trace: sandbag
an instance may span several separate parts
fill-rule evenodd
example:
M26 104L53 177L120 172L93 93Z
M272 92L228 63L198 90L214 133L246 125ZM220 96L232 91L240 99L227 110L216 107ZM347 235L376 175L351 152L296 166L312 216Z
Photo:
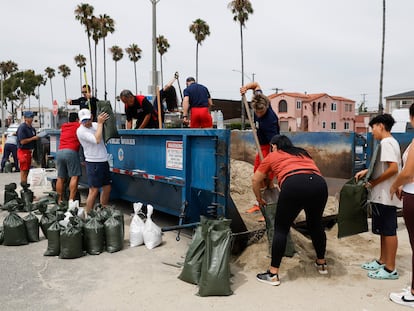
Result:
M91 217L85 224L83 228L84 236L85 248L88 254L93 255L98 255L104 251L105 232L104 227L96 217Z
M120 221L115 218L116 217L111 216L110 218L105 221L104 225L105 235L106 247L106 251L110 253L116 252L122 250L123 246L123 236L122 225Z
M105 112L109 115L109 119L105 121L103 128L103 134L104 142L106 143L109 139L114 138L120 138L116 124L116 119L112 109L111 103L108 101L97 101L97 114L98 116L101 112Z
M149 204L147 206L147 218L144 226L143 237L145 246L149 249L152 249L158 246L162 243L162 235L161 228L159 227L153 222L151 217L153 212L153 206Z
M0 227L0 245L2 245L4 241L4 229L1 225Z
M267 204L259 207L265 219L267 236L268 238L269 254L271 254L274 232L274 226L277 208L277 203L279 195L279 190L276 188L271 188L273 189L266 188L262 193L263 198ZM289 231L287 237L287 241L284 256L289 257L293 257L296 251Z
M96 214L97 219L103 224L111 217L112 213L111 209L109 208L102 207L100 204L97 204L94 209L94 211Z
M39 221L37 217L31 212L27 215L27 216L23 218L27 234L28 241L31 242L38 242L39 240Z
M356 181L355 178L352 178L347 181L341 189L339 201L338 220L338 238L340 238L357 234L368 231L368 208L369 204L367 201L368 193L363 180Z
M55 220L47 229L48 244L47 249L44 254L44 256L58 256L60 252L60 235L61 227L58 220Z
M24 245L28 244L26 229L23 219L18 215L14 212L10 212L8 216L7 215L3 222L4 232L4 240L3 244L9 246L15 246Z
M119 221L120 221L121 225L122 233L122 239L123 241L125 236L124 223L124 216L122 212L116 209L110 208L109 210L111 211L111 215Z
M24 205L21 199L19 198L15 198L17 199L13 199L4 204L3 207L4 210L13 211L19 211L23 210Z
M206 246L200 275L198 295L203 297L206 296L227 296L233 293L230 287L230 251L231 247L232 233L230 228L231 220L227 219L223 219L208 226L208 230L203 230L205 236Z
M43 212L40 221L40 227L42 232L44 236L48 239L48 229L56 220L56 215L52 213L47 212Z
M134 215L131 221L130 228L130 247L135 247L144 244L143 236L143 232L145 223L144 222L139 215L141 213L141 209L143 205L140 201L139 203L134 203L133 205L134 211Z
M82 229L76 221L72 217L67 227L60 232L60 253L59 257L63 259L71 259L78 258L83 256L83 240Z
M204 253L205 253L205 241L203 233L203 227L205 228L207 224L207 219L201 215L200 223L195 230L190 244L186 254L184 263L183 268L178 278L183 281L193 284L198 284L199 282Z

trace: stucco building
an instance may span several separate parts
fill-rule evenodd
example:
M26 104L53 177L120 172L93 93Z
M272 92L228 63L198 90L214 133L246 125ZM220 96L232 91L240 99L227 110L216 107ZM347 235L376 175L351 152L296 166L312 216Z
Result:
M280 123L281 131L290 131L294 132L298 131L321 132L350 132L355 130L355 101L342 97L334 96L324 93L313 94L284 92L277 94L273 94L269 96L273 110L277 113Z

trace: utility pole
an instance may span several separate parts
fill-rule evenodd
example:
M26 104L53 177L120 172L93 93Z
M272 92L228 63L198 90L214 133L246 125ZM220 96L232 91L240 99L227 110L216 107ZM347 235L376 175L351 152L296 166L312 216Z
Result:
M362 93L361 95L363 99L362 98L362 102L359 110L361 110L358 112L365 112L366 108L365 101L366 103L366 95L367 95L366 93Z
M156 87L158 83L157 78L157 74L156 53L156 4L161 0L149 0L152 4L152 81L151 92L154 96L156 92Z
M275 94L278 94L279 91L284 91L282 90L284 89L280 88L275 87L277 88L272 88L272 90L275 90Z

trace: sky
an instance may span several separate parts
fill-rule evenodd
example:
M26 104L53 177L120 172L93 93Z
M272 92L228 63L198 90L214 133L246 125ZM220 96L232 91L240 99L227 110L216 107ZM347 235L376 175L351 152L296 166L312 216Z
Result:
M382 32L382 0L251 0L254 11L250 16L243 31L245 84L253 79L259 82L265 94L269 95L275 92L275 88L285 92L326 93L351 99L359 103L364 99L370 111L378 107ZM157 36L162 35L168 39L170 47L163 57L163 83L167 83L177 70L182 90L185 86L185 77L195 76L196 41L189 29L190 23L199 18L207 22L211 33L199 47L199 71L198 82L208 87L213 98L238 100L240 96L241 72L240 29L227 5L231 0L159 0L156 6ZM52 81L54 97L60 105L64 105L65 97L62 76L58 74L58 65L65 64L71 68L71 74L66 81L68 98L80 97L79 69L74 61L75 54L84 54L88 59L88 81L90 79L87 37L84 28L75 18L74 10L82 1L30 0L2 0L0 4L2 15L0 22L0 61L12 60L18 64L20 70L33 69L38 74L43 74L46 67L56 68L56 75ZM114 45L124 48L135 42L142 50L142 57L137 63L138 93L147 94L152 66L152 0L84 0L94 7L94 15L107 14L115 20L115 32L106 38L106 49ZM414 42L412 32L414 28L414 0L394 0L387 2L383 97L413 90ZM117 95L123 89L135 90L133 63L124 52L124 58L118 62L118 72ZM115 102L115 66L111 54L107 51L107 85L108 99ZM104 98L103 67L103 42L98 44L98 78L97 90L99 100ZM46 107L52 106L50 82L40 88L40 104ZM160 71L159 53L157 54L157 66ZM38 104L36 98L31 98L31 104Z

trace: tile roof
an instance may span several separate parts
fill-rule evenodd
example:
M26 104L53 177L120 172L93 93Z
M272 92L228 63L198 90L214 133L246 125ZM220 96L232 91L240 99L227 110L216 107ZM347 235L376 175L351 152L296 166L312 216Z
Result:
M326 93L305 94L304 93L292 92L281 92L283 93L273 94L269 95L268 98L271 99L279 97L286 96L298 98L302 99L302 101L307 102L315 101L316 100L322 97L327 96L333 99L334 100L341 101L356 102L353 100L349 99L339 96L332 96Z

